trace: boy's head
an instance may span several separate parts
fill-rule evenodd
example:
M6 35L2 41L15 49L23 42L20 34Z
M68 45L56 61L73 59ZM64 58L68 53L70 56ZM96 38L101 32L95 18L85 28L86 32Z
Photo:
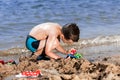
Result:
M64 36L65 39L68 40L73 40L71 41L76 42L80 39L79 38L80 31L78 27L75 23L69 23L71 24L67 24L62 27L62 32Z

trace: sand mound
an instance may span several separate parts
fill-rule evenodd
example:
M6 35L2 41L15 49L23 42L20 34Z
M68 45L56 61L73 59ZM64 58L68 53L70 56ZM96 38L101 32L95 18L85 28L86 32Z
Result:
M53 59L46 61L45 60L37 61L33 58L30 57L30 58L23 56L22 55L19 59L20 62L18 64L14 64L10 65L6 64L4 65L0 64L0 76L1 80L2 78L7 76L10 75L15 75L23 71L33 71L39 69L40 69L43 75L41 75L43 76L35 79L36 80L119 80L120 78L120 66L113 64L104 62L100 63L102 62L94 62L94 63L89 61L85 59L65 59L53 60ZM12 80L26 80L26 78L15 78Z

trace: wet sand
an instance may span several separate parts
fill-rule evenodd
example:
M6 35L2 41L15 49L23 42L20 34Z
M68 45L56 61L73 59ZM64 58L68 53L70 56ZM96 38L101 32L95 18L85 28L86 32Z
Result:
M21 55L19 58L19 63L10 65L6 64L4 65L0 64L0 75L2 80L57 80L55 79L62 80L119 80L120 78L120 56L116 56L100 58L98 60L94 61L90 61L84 58L78 59L64 59L54 60L52 59L47 61L43 60L39 61L35 61L34 58L29 57ZM16 78L15 75L21 72L26 71L34 71L38 69L41 70L41 71L43 75L41 77L35 78Z
M25 48L15 48L2 51L0 51L0 59L8 60L11 59L15 60L16 64L9 65L7 64L4 65L0 64L0 80L120 80L120 47L118 42L110 42L112 43L103 44L95 45L97 44L91 45L93 44L85 45L80 46L82 45L75 44L70 47L69 45L63 45L66 49L70 49L71 47L75 47L78 51L79 53L83 54L83 58L79 59L64 59L54 60L52 59L47 61L43 60L37 61L33 58L35 57L30 57L31 52L30 52ZM24 71L34 71L38 69L41 70L41 71L43 75L37 78L16 78L15 75ZM61 55L61 56L65 57L67 55ZM85 40L86 42L89 40ZM60 55L59 52L58 54ZM98 42L100 42L99 40ZM3 54L4 52L4 56Z

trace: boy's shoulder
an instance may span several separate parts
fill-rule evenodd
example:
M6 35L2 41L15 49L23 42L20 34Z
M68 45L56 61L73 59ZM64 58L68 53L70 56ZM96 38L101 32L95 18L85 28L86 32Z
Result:
M40 25L60 25L58 23L50 22L47 22L39 24Z
M45 22L47 23L42 23L49 26L57 26L61 27L60 24L52 22Z
M53 27L51 28L57 27L61 27L60 24L51 22L45 22L47 23L42 23L35 26L34 27L44 28L47 27Z

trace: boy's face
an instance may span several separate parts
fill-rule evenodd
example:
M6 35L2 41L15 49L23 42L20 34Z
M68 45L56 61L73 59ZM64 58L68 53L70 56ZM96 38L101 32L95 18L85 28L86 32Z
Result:
M61 38L64 43L71 44L73 43L73 40L69 39L70 40L65 39L65 38L62 34Z
M73 42L70 38L70 40L67 40L67 44L73 44Z
M73 41L71 39L67 40L66 40L64 37L63 42L69 44L73 44Z

